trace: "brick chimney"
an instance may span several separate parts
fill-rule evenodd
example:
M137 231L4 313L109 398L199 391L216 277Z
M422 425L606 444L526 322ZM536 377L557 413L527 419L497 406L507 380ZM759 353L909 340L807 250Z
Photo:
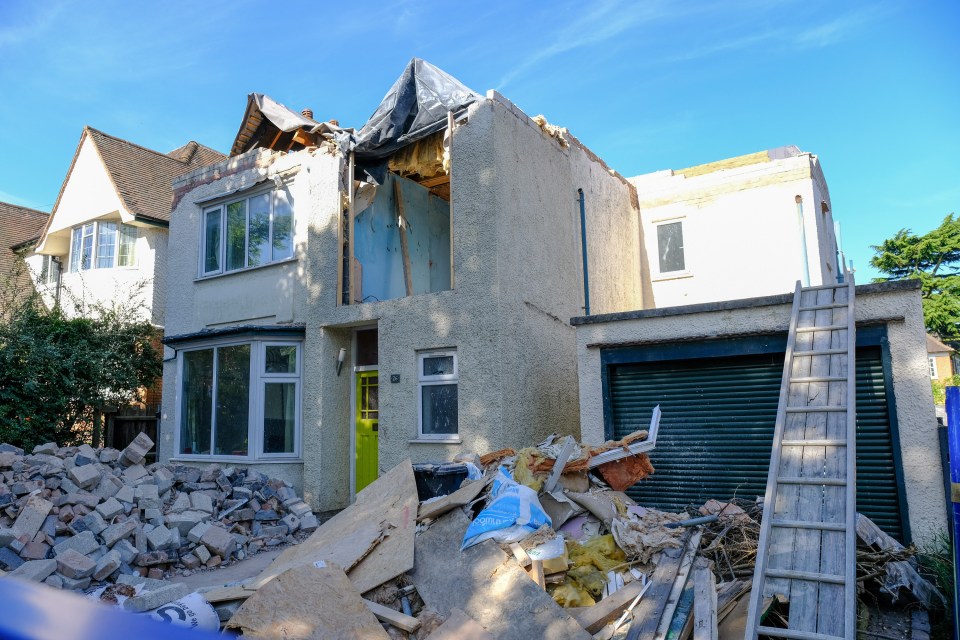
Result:
M314 113L312 109L308 108L301 110L301 115L312 120L314 117Z

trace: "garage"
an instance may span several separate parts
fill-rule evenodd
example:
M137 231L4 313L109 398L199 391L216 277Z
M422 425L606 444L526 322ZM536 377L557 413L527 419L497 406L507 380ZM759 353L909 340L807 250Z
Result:
M605 437L617 439L648 424L653 407L660 404L663 416L656 449L650 454L656 473L627 491L641 505L674 511L701 504L707 499L753 498L764 495L781 381L786 338L785 333L734 338L608 347L600 350ZM909 543L910 531L907 513L886 326L876 325L857 329L857 508L896 538Z

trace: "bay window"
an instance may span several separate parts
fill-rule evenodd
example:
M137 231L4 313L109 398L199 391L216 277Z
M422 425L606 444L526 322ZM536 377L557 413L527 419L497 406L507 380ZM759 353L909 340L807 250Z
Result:
M253 340L181 351L180 372L180 405L178 453L183 456L231 456L252 459L294 457L299 456L301 359L299 343Z
M76 227L72 231L69 262L69 271L76 272L97 268L108 268L128 266L134 266L134 253L138 232L137 228L130 225L107 221L95 221Z
M203 208L202 229L201 276L234 271L282 261L293 257L293 204L289 191L285 189L276 189L222 202Z

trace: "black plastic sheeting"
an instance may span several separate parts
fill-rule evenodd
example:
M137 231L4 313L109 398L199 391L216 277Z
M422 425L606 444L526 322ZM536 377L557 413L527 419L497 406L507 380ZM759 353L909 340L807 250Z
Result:
M385 159L403 147L444 129L447 125L447 114L452 111L456 116L481 96L435 66L419 58L413 58L388 92L366 124L355 134L353 148L357 165L378 182L382 182L382 176L385 171Z

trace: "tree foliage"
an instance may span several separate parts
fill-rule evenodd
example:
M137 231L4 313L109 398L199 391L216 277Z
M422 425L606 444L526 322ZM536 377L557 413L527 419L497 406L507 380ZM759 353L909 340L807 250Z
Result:
M52 441L65 445L84 439L96 413L133 402L142 390L155 382L162 369L162 355L156 344L157 330L142 318L138 305L130 300L114 305L88 304L80 317L69 317L57 306L49 310L36 293L21 291L18 297L4 296L0 321L0 440L29 449L38 444Z
M871 265L887 276L876 281L915 279L920 280L925 324L928 330L946 339L960 338L960 219L950 213L938 227L923 235L917 235L908 229L902 229L881 244L872 246L876 254L871 260Z

